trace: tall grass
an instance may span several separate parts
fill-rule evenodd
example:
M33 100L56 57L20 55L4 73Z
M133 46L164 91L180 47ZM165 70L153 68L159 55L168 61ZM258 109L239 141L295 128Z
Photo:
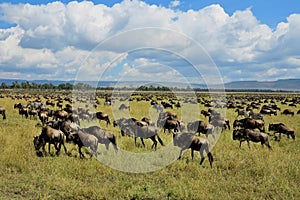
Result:
M167 166L155 171L146 173L129 173L113 169L94 158L79 159L77 148L72 151L73 156L69 157L63 152L58 156L37 157L33 147L33 136L38 135L42 129L34 126L39 122L35 120L23 119L13 107L13 103L26 102L22 100L12 100L8 98L0 99L0 104L6 108L7 118L4 122L0 116L0 174L1 178L0 185L0 199L147 199L278 199L300 199L300 150L299 146L300 115L290 116L281 115L275 116L264 116L267 125L271 122L282 122L295 129L296 133L296 140L287 139L283 134L280 143L271 138L270 144L273 148L272 152L258 144L250 143L250 150L245 142L239 149L239 141L232 141L232 130L227 130L222 133L218 141L212 150L215 160L212 170L207 160L200 167L198 154L192 161L190 155L190 151L185 152L181 160L176 160ZM122 151L135 152L135 153L152 152L150 139L145 140L146 148L142 148L141 144L135 147L133 138L121 136L118 128L111 125L107 127L104 122L100 122L101 127L112 131L116 134L119 147ZM130 102L131 109L130 114L139 119L149 114L149 102L134 102ZM98 150L104 154L98 156L100 160L106 159L108 155L112 157L116 155L111 147L108 153L103 146ZM172 135L159 130L159 134L166 145L172 144ZM191 112L195 109L189 104L184 104L186 111L173 109L180 116L185 116L184 112ZM113 120L111 108L102 104L96 110L111 114ZM227 117L232 123L236 116L234 110L227 109ZM96 120L92 122L82 122L82 128L93 124L99 124ZM75 147L71 144L67 144L68 151ZM289 107L278 103L281 109ZM158 144L158 151L167 147L162 147ZM208 109L200 105L199 110Z

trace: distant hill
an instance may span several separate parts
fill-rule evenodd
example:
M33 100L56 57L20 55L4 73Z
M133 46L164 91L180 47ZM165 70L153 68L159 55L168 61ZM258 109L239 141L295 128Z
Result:
M264 90L281 91L279 90L286 91L300 91L300 79L280 79L276 81L237 81L226 83L225 82L224 86L226 90ZM108 81L102 81L98 82L96 81L82 81L82 83L88 84L94 87L112 87L116 85L121 86L125 86L129 87L135 85L142 85L146 83L141 82L130 81L126 82ZM42 84L52 84L56 86L63 84L70 83L72 84L77 83L73 80L68 81L52 80L26 80L4 79L0 79L0 84L4 82L7 85L12 85L13 82L17 81L19 84L27 81L31 83ZM186 85L181 85L177 83L156 83L152 85L160 85L178 87L186 87ZM190 84L194 88L207 89L205 84ZM220 88L217 85L216 88Z
M276 81L240 81L225 83L224 86L227 89L237 89L239 90L244 89L251 90L249 89L266 90L275 90L294 91L300 91L300 79L280 79Z

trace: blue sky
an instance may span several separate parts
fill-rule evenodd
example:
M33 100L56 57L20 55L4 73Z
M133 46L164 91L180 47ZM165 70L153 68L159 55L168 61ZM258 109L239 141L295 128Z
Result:
M0 1L0 78L53 79L62 80L78 78L93 80L98 80L100 75L105 75L104 80L116 80L120 77L130 80L141 79L190 80L196 82L206 77L193 77L195 73L194 67L206 66L201 68L203 76L206 69L218 68L221 77L224 82L244 80L273 80L289 78L300 78L300 2L293 0L275 0L271 1L253 0L221 0L217 1L199 0L180 0L168 1L150 0L140 1L136 0L110 1L99 0L95 1ZM149 27L160 29L152 34L152 30L145 29ZM144 31L130 31L143 28ZM85 74L81 78L78 74ZM127 30L132 35L126 34Z
M273 28L275 28L279 22L285 22L288 16L293 13L300 13L300 2L295 0L274 0L270 1L256 0L186 0L184 1L180 1L180 5L176 8L185 11L191 9L198 10L204 7L208 6L212 4L220 4L228 14L232 14L237 10L244 10L250 8L259 21L263 23L267 24ZM10 1L0 1L1 2L5 2L15 4L23 3L27 3L35 5L41 4L45 4L55 1L43 0L14 0ZM91 2L93 2L96 4L104 4L108 6L112 6L117 3L122 2L119 0L95 0ZM167 7L170 5L170 1L166 0L145 0L144 2L151 4L161 5ZM72 1L68 0L62 0L60 1L66 4ZM7 26L4 21L0 26Z

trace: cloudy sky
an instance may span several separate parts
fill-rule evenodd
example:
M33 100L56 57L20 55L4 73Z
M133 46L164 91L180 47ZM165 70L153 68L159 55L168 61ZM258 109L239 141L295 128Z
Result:
M168 1L150 0L140 1L136 0L86 1L49 1L45 0L29 1L13 1L0 3L0 78L8 78L34 80L38 79L61 80L140 80L163 81L214 82L221 80L225 82L244 80L273 80L291 78L300 78L300 2L293 0L274 0L270 1L254 0L217 0L213 1L203 0L180 0Z

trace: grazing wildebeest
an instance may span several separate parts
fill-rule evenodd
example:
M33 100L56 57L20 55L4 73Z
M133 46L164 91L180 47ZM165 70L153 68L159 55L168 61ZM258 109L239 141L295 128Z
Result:
M39 111L38 114L38 116L40 120L42 123L43 126L48 120L48 112L46 111Z
M277 115L277 111L272 109L261 109L260 112L261 114L272 115L272 114Z
M237 130L233 130L233 140L239 140L240 142L240 148L243 141L247 141L249 149L250 147L250 141L255 142L260 142L262 146L263 145L266 145L271 151L272 149L269 143L268 138L269 138L268 134L262 132L258 132L250 129L239 129Z
M19 110L19 115L21 115L23 119L23 114L24 115L26 119L27 119L29 115L28 114L28 109L19 103L20 104L16 104L15 103L14 108L18 108Z
M127 125L124 131L124 132L129 135L133 135L135 143L136 146L136 141L139 136L143 146L145 147L145 143L144 143L143 139L147 139L150 138L153 142L153 144L151 148L157 149L157 144L156 137L161 145L164 146L163 142L159 136L158 134L158 130L156 127L152 126L145 126L141 127L137 125L129 125L128 127Z
M164 131L165 134L165 131L167 128L170 134L172 129L173 129L175 133L176 132L180 131L180 122L178 120L170 119L165 119L167 120L162 120L164 121L159 123L163 123L163 127Z
M97 126L93 126L86 128L82 128L83 131L89 134L93 135L98 138L98 143L105 144L107 150L109 150L109 145L111 142L116 152L118 151L118 149L116 141L116 137L112 132L104 130Z
M99 121L103 120L106 121L106 125L107 127L109 123L110 125L110 122L108 114L106 114L102 112L96 112L96 118L100 120Z
M243 118L245 119L236 120L234 121L233 126L234 130L237 127L239 127L247 129L256 129L256 128L263 132L265 131L264 123L265 122L261 120L257 120L250 118Z
M71 114L68 114L67 119L71 121L72 122L77 123L80 127L80 124L79 115L73 113L69 113Z
M191 148L191 154L192 160L194 157L194 151L199 151L200 156L201 160L200 161L200 165L202 164L205 158L204 155L204 151L205 151L208 157L210 165L212 168L213 161L213 157L210 151L210 145L208 139L197 136L196 136L192 133L173 133L173 142L174 146L177 146L181 148L181 150L178 159L180 159L184 150Z
M162 101L161 104L161 106L162 104L164 108L169 108L173 109L173 105L167 102Z
M68 137L68 140L73 142L74 144L78 145L78 151L80 155L80 158L84 158L85 157L81 150L82 147L89 147L92 152L91 156L90 157L94 156L93 155L97 157L98 153L97 151L98 149L98 140L96 136L89 134L79 129L79 130L71 132Z
M211 115L211 113L207 111L203 110L201 110L201 114L205 116L206 117L210 117Z
M34 109L29 109L28 114L29 114L29 118L32 119L36 120L37 118L38 111Z
M229 131L230 129L230 123L228 119L214 119L210 121L210 124L214 126L214 127L218 127L222 128L222 131L227 129L227 127Z
M4 121L6 118L6 111L4 107L0 106L0 115L2 115Z
M48 151L50 155L50 144L53 144L56 150L56 154L58 155L60 151L61 147L62 144L67 155L67 150L64 143L65 143L65 138L66 140L64 133L60 130L55 129L49 126L44 126L41 133L39 136L35 136L33 141L36 151L40 151L38 150L42 147L43 148L43 152L45 152L45 146L47 142L48 144ZM57 146L58 145L60 146Z
M150 126L155 126L155 123L150 119L146 117L144 117L140 120L144 122L145 122Z
M206 123L200 120L195 120L197 121L189 122L187 125L187 129L190 133L192 131L198 133L200 136L200 133L202 133L206 135L207 138L209 134L213 135L214 138L213 132L214 128L214 126L210 124L206 124Z
M236 119L239 115L240 116L248 117L249 115L248 111L244 110L237 109L234 111L238 113L236 117Z
M153 108L157 110L158 113L158 111L161 112L162 112L164 108L163 105L159 104L156 104L152 105L152 109Z
M63 121L66 120L67 120L68 114L69 113L63 110L56 110L54 113L54 118L55 120L59 120L59 119Z
M260 120L264 121L263 114L259 113L255 113L251 111L249 113L249 117L251 117L251 118Z
M130 106L128 104L128 106L124 104L121 104L118 109L121 110L125 110L126 109L130 110Z
M286 134L289 139L290 135L294 140L295 138L295 133L294 129L288 127L284 124L283 123L279 123L277 124L269 124L269 131L275 131L274 134L275 136L275 133L279 133L279 141L281 138L281 133Z
M294 111L293 111L290 109L285 109L281 114L294 116Z
M123 118L119 118L121 119L115 120L113 121L113 125L114 127L119 126L121 133L122 136L125 136L125 132L124 131L126 127L130 125L134 125L137 124L134 122L138 121L137 119L133 118L127 118L129 119Z

